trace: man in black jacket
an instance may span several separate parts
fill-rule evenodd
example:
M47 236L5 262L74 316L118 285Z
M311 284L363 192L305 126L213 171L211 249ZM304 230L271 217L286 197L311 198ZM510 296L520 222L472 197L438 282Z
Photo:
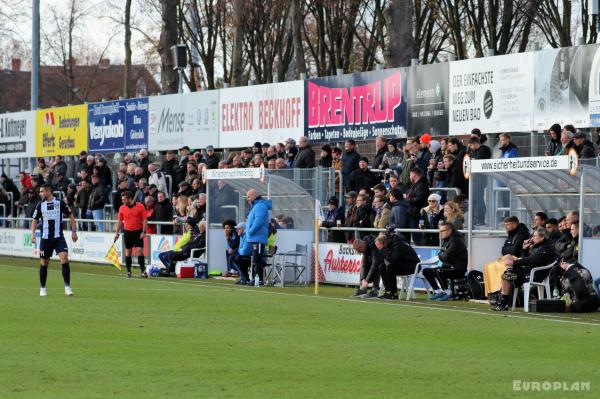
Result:
M455 159L452 165L453 170L448 172L452 179L450 187L454 187L459 189L461 194L468 196L468 186L469 182L465 179L463 171L463 164L466 153L466 149L460 140L455 137L449 139L447 147L449 154L453 155Z
M99 176L95 175L92 178L92 186L89 198L88 209L91 211L93 220L95 221L96 228L98 232L104 232L104 223L102 222L104 219L104 206L106 202L104 188L100 182Z
M164 192L159 191L157 195L157 203L155 207L155 213L154 211L155 220L159 222L171 222L173 217L173 208L171 202ZM158 225L159 233L168 235L173 233L173 225Z
M474 223L476 226L485 224L485 219L486 209L484 197L486 177L480 174L476 174L471 176L473 187L473 215ZM481 143L480 138L476 136L472 136L468 142L469 151L467 152L471 160L476 160L491 159L492 155L491 151L489 147Z
M206 165L207 169L217 169L220 159L219 155L215 153L214 146L210 145L206 147Z
M176 171L178 166L178 162L175 158L175 151L169 150L166 154L165 161L163 161L161 168L165 174L170 175L174 182L173 184L174 186L178 184L178 181L176 181Z
M530 236L529 230L524 224L519 222L519 219L515 216L511 216L504 219L504 226L508 236L503 245L502 250L502 255L511 255L515 257L522 257L523 244Z
M309 144L308 137L303 136L299 140L299 150L297 154L294 159L292 167L295 168L313 168L315 165L315 153Z
M521 286L529 277L531 270L536 267L546 266L557 260L557 256L552 245L547 238L547 231L543 228L539 228L534 231L532 238L523 243L522 257L516 259L512 256L506 256L502 259L507 267L506 271L502 275L502 287L501 292L502 296L500 302L493 306L491 310L500 311L504 311L508 310L509 295L513 284L517 287ZM547 270L536 274L536 278L538 282L545 278L551 270Z
M411 185L407 192L404 195L405 199L409 202L408 218L409 224L409 228L415 229L419 228L420 210L428 205L429 189L427 181L423 176L421 169L415 168L409 174ZM422 233L412 233L412 238L416 246L421 244Z
M359 163L359 168L350 173L347 184L348 191L353 191L358 192L362 189L370 189L378 183L381 182L374 173L370 171L367 157L361 157Z
M442 267L424 269L422 273L428 282L434 290L434 295L430 298L431 300L446 301L452 298L452 294L447 284L447 280L459 279L464 277L467 270L468 254L462 235L456 231L452 223L441 221L438 226L441 240L441 247L437 257L442 263Z
M186 221L186 226L191 235L189 242L182 247L180 251L167 251L159 254L159 258L166 267L167 269L167 273L161 273L160 276L170 276L174 277L177 261L187 260L191 256L192 249L202 249L206 247L206 223L203 221L198 223L196 219L192 217L188 217ZM204 251L200 253L195 253L194 255L200 256Z
M560 266L563 270L564 276L562 280L562 286L571 311L576 312L595 312L600 306L600 299L596 291L593 286L592 277L588 269L576 262L562 262Z
M387 151L387 141L384 137L380 135L375 139L376 152L375 157L373 161L373 167L376 169L384 169L383 161L384 157Z
M359 168L359 161L361 157L359 153L355 149L356 144L353 139L349 139L344 143L345 150L342 156L342 176L343 180L346 190L346 192L355 190L350 189L348 184L350 174L355 170Z
M587 159L596 158L597 154L593 143L587 139L586 133L580 132L576 132L573 137L573 141L575 145L575 149L578 155L578 159Z
M416 265L420 261L418 256L414 249L404 240L404 236L400 234L395 234L391 236L381 234L376 238L375 244L379 252L379 258L380 262L379 267L380 274L385 288L385 293L378 298L388 300L398 300L397 276L404 275L409 275L414 273Z
M378 297L380 276L379 271L379 266L381 263L380 254L375 244L375 235L367 235L360 239L355 240L352 244L354 250L364 255L360 267L360 280L359 287L355 292L354 297L359 297L369 299ZM368 285L372 283L372 288L369 292Z

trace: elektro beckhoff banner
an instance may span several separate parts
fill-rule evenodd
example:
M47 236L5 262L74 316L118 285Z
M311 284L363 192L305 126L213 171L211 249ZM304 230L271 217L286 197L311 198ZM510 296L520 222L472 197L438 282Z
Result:
M288 137L297 140L304 134L304 120L303 81L290 82L231 88L220 90L220 147L227 148L235 148L252 146L254 142L267 142L271 144L285 141Z
M390 137L407 137L407 68L392 69L307 80L305 92L306 106L305 117L306 135L312 141L322 141L352 139L361 140L382 135Z
M55 108L36 111L36 156L77 155L83 150L87 150L87 118L88 104L81 105Z
M89 104L88 121L88 146L89 152L101 152L108 153L144 149L148 147L148 98L144 98Z
M534 85L533 72L533 57L531 53L523 53L451 62L449 82L450 86L450 105L449 126L450 134L455 135L468 134L474 128L479 128L483 132L502 132L529 131L533 129L532 125Z

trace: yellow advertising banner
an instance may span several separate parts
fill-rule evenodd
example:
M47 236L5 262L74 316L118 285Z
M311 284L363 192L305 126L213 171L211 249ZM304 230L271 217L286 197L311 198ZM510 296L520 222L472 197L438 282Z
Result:
M46 109L37 111L36 116L36 156L40 157L60 155L77 155L83 150L87 151L88 147L87 120L88 112L88 108L87 104L81 105Z

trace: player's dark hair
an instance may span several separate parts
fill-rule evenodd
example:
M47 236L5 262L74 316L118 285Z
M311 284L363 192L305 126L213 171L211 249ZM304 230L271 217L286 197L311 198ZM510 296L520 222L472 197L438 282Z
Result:
M123 191L121 195L121 196L126 198L129 199L133 198L133 196L131 192L129 191Z
M233 230L234 229L236 224L234 220L228 219L229 220L225 220L222 224L222 227L225 228L226 226L230 226Z

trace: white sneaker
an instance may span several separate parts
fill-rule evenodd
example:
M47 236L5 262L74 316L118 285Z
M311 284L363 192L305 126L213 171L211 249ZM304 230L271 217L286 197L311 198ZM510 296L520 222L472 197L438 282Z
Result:
M47 295L47 293L46 288L40 288L40 297L46 297Z
M72 289L70 288L72 287L65 287L65 295L68 296L73 296L74 294Z

